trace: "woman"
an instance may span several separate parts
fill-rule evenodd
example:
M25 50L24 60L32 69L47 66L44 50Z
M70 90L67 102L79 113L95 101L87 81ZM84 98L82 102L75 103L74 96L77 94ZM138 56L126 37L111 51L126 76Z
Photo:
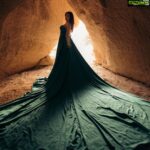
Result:
M97 150L108 149L112 150L115 149L119 150L142 149L147 149L150 145L150 103L142 100L142 99L136 96L120 90L113 87L100 78L87 63L81 55L72 40L70 34L73 29L74 21L72 12L66 12L65 15L66 23L60 26L60 34L55 62L51 72L48 78L39 78L33 85L32 91L28 93L16 100L1 106L0 107L0 150L48 150Z
M65 13L65 18L66 22L64 26L65 26L66 30L66 38L68 47L72 46L71 45L70 40L71 32L73 31L74 25L74 17L72 12L69 11Z

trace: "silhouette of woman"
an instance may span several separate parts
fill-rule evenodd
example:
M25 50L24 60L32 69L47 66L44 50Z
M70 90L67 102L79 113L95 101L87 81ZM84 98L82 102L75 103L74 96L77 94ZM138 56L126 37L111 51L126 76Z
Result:
M114 150L112 149L120 150L145 149L150 146L150 103L142 100L141 98L116 88L107 83L97 75L84 59L78 50L71 38L70 34L73 30L74 24L74 20L73 13L69 11L65 13L66 24L60 26L60 33L57 50L55 62L51 72L48 78L40 78L35 81L30 92L15 100L6 104L0 105L0 150L78 150Z

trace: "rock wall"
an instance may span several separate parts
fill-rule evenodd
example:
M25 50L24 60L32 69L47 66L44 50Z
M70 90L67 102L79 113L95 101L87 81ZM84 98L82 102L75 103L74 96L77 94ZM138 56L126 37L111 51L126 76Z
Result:
M124 76L126 76L145 83L150 85L150 24L150 11L149 7L128 7L126 0L68 0L69 4L73 7L79 17L84 21L91 36L94 45L97 62L103 66L111 70Z
M94 45L96 58L97 58L97 63L115 72L120 74L148 84L150 84L150 34L150 9L145 7L128 7L127 1L113 0L108 1L104 0L55 0L0 0L0 78L6 77L8 75L28 69L40 63L48 64L51 62L47 56L50 51L54 46L58 39L59 31L59 26L64 22L64 12L73 8L79 17L84 21L91 36Z
M6 77L8 75L28 69L36 65L41 59L46 57L50 51L55 45L58 39L59 33L59 26L64 23L64 12L72 9L68 4L66 0L0 0L0 78Z

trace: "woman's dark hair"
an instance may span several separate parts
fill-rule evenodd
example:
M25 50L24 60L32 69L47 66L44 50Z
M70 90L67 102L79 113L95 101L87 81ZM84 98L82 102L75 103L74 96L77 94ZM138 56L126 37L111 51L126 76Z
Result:
M69 22L71 26L71 30L73 30L74 26L74 16L72 12L71 11L67 11L66 13L65 11L65 16L69 14Z

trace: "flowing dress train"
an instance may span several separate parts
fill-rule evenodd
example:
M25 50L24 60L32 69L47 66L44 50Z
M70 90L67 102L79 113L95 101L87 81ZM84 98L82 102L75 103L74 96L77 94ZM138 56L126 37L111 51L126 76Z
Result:
M144 101L140 97L118 89L112 86L99 77L88 64L84 59L80 53L72 40L71 41L71 47L68 47L65 36L66 32L66 28L62 25L60 28L60 33L57 50L55 62L52 70L47 78L38 78L34 83L31 91L19 98L6 104L0 105L0 150L114 150L128 150L139 149L144 150L150 147L150 104L148 101Z

